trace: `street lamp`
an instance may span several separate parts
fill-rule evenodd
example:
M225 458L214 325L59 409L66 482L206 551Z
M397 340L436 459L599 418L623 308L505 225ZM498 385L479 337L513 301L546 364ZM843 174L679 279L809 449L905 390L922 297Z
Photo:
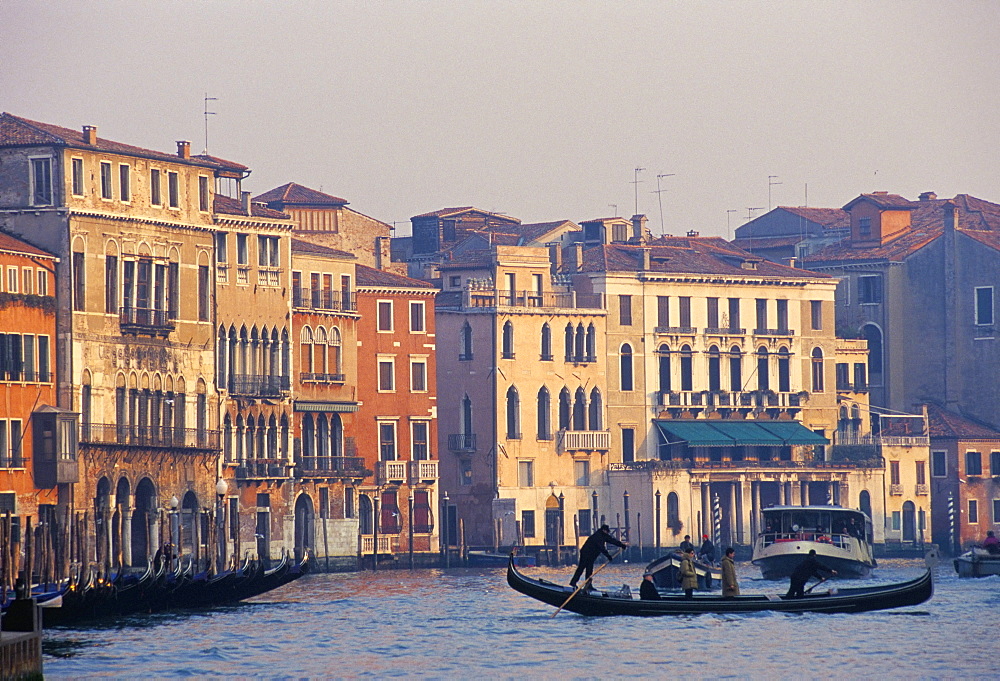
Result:
M179 500L174 494L168 502L170 518L170 531L172 550L168 552L167 558L170 562L170 568L173 568L172 562L175 556L179 559L180 548L179 543L179 523L178 512Z
M221 478L217 481L216 492L218 499L218 508L216 513L217 543L217 561L216 572L222 571L226 563L226 551L227 543L225 535L225 496L228 491L228 482Z
M449 523L448 512L449 496L447 491L445 491L442 498L442 512L441 529L440 534L443 535L443 547L445 568L449 567L450 560L449 549Z

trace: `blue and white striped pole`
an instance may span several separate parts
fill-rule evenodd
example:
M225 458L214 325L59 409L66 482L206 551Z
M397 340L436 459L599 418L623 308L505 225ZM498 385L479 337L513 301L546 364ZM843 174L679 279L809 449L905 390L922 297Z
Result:
M953 493L949 492L948 497L948 511L949 533L950 545L951 551L955 551L956 541L955 513L955 509Z
M715 493L713 499L713 541L718 551L721 544L721 524L722 518L720 502L718 493Z

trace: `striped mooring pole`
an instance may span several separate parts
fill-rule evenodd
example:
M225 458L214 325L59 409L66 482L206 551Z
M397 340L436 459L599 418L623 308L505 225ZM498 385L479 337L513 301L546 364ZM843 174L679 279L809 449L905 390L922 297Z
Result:
M715 493L712 501L713 527L713 542L716 546L716 550L720 550L721 542L721 524L722 518L720 502L718 493Z
M948 510L949 532L950 545L951 551L955 551L956 541L955 509L953 493L949 492L948 497Z

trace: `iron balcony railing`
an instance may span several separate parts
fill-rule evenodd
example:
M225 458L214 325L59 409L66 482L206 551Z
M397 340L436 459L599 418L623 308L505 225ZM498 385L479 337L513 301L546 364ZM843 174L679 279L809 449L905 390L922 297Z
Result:
M658 334L689 335L694 335L697 331L696 327L684 326L673 327L671 326L658 326L654 328L654 333Z
M750 460L718 461L693 461L689 459L675 460L648 460L618 463L611 463L607 466L609 471L641 471L664 470L709 469L736 469L745 468L766 469L770 468L779 469L877 469L885 467L884 459L879 459L828 461Z
M304 288L297 288L292 290L293 306L297 308L331 311L355 312L357 309L355 292Z
M275 397L290 389L290 382L287 376L267 376L235 374L230 376L228 383L228 389L231 395L254 396L268 396Z
M39 370L19 368L15 368L4 371L0 370L0 381L50 383L52 380L52 373L48 370Z
M334 373L330 374L326 373L312 373L304 372L300 374L300 381L305 382L330 383L341 383L345 382L345 374L341 373Z
M304 477L362 477L366 471L364 459L360 457L332 456L303 456L297 461L295 471L297 476Z
M235 470L235 479L282 479L290 477L287 462L281 459L259 459L255 460L245 460L238 465Z
M792 336L796 333L794 331L786 328L782 328L778 329L753 329L753 335L758 336Z
M714 327L706 327L704 331L706 335L740 336L745 335L746 331L744 328Z
M562 292L539 292L519 290L514 291L490 288L481 288L450 292L457 295L439 296L438 306L443 307L463 309L502 308L536 308L540 310L561 308L568 309L581 309L604 310L603 294L582 294L574 291Z
M930 437L921 435L905 436L859 435L842 431L836 431L834 444L839 445L881 447L904 446L908 447L919 446L930 446Z
M797 392L745 391L738 392L720 391L682 391L678 392L660 392L659 407L703 407L708 406L731 407L775 407L779 408L802 407L809 397Z
M453 452L468 452L476 450L476 433L469 433L467 434L449 434L448 441L449 450Z
M142 426L123 424L105 424L85 423L80 425L80 440L85 444L120 445L136 447L188 448L201 449L218 449L220 445L220 432L216 430L189 428L180 428L168 426Z
M119 311L119 322L122 331L126 333L148 333L156 335L165 335L175 329L175 321L169 311L148 308L126 307L121 307Z

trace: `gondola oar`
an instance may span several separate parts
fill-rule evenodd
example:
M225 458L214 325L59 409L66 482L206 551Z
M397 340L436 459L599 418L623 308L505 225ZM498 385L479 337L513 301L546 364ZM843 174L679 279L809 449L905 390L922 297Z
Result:
M550 618L553 618L583 589L589 585L594 576L612 562L614 558L620 555L624 549L618 549L620 550L605 563L599 567L579 586L572 593L553 614Z
M813 585L804 591L803 593L806 594L810 593L813 589L828 580L824 577L817 582Z

